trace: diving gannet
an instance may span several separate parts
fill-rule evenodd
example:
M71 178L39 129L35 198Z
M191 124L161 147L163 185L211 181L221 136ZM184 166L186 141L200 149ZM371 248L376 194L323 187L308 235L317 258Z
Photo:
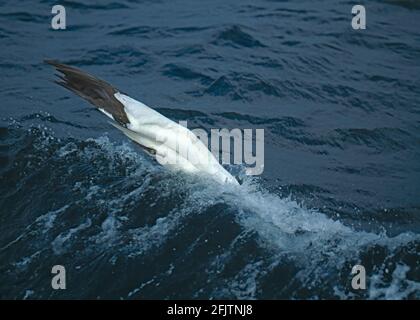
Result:
M167 118L148 106L124 94L106 82L78 69L53 60L44 61L53 66L61 73L55 82L75 93L89 102L100 111L113 120L111 124L140 146L148 153L156 158L159 163L172 169L197 174L205 174L222 183L240 184L235 178L219 164L217 160L204 144L199 140L195 134L185 127Z

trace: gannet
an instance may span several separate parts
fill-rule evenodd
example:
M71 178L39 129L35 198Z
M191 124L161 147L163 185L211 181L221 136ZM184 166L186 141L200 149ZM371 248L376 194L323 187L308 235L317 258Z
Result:
M187 128L167 118L153 109L121 92L110 84L79 69L66 65L54 60L46 60L45 62L55 67L60 73L56 83L70 90L86 100L111 119L110 123L143 148L149 154L155 157L159 163L172 169L190 173L206 175L221 183L239 184L237 180L226 170L222 166L204 144L194 133Z

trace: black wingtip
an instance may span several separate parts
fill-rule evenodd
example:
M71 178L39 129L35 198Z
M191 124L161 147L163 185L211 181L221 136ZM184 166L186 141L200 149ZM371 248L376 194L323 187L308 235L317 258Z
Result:
M50 59L44 59L43 62L50 65L55 66L61 65L61 64L58 60Z
M52 66L58 71L64 74L65 73L64 70L69 69L77 70L78 69L69 66L65 64L60 62L60 61L53 59L45 59L44 62L45 63Z
M115 93L119 91L108 83L90 74L79 69L65 64L53 59L44 59L45 63L53 66L60 74L55 74L58 78L55 83L73 92L86 100L98 108L104 109L111 114L116 121L122 125L126 125L129 121L123 104L115 97Z
M64 73L66 72L64 71L70 71L83 72L83 71L79 69L66 64L54 59L45 59L44 62L45 63L52 66L58 71ZM90 74L85 73L88 75Z

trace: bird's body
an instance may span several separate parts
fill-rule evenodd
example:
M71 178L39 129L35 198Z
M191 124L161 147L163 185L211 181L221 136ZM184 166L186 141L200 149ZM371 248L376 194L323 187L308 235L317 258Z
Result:
M145 149L148 153L156 157L159 163L172 169L197 174L206 175L222 183L238 184L237 180L219 164L217 160L204 144L187 128L169 119L142 103L120 92L109 84L78 69L53 61L46 61L63 74L57 83L69 89L90 102L103 113L113 120L111 123L128 137Z

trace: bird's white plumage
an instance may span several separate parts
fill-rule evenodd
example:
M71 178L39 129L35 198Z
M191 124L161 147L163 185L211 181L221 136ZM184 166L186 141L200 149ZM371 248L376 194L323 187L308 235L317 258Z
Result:
M102 108L98 108L99 112L100 111L110 118L114 120L115 120L112 115L113 114L111 114Z
M124 110L127 115L129 122L126 127L116 126L122 131L131 139L145 147L155 150L157 160L162 164L178 170L194 173L203 173L222 183L229 183L238 184L237 180L226 171L203 143L188 129L167 118L144 104L138 101L118 92L113 96L124 105Z

